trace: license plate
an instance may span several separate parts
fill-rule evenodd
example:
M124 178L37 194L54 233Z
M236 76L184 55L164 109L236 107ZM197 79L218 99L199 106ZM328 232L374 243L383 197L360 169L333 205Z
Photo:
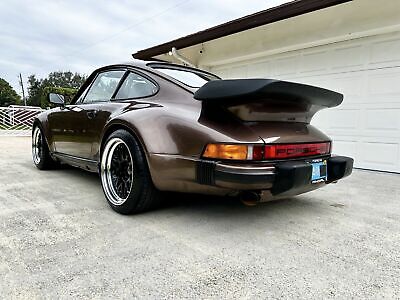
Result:
M311 184L312 183L318 183L323 182L327 180L327 164L326 160L322 160L324 161L315 162L311 162L312 168Z

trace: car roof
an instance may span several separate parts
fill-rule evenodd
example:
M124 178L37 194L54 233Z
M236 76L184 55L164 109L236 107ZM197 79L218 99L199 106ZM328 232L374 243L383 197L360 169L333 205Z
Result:
M98 69L100 69L117 66L127 66L136 67L144 69L152 69L149 65L153 64L174 66L179 67L186 68L186 67L181 65L175 64L170 63L162 61L145 61L139 60L133 59L135 60L127 61L123 62L114 64L107 65L100 68Z
M216 75L201 69L186 66L172 63L158 60L148 61L133 59L132 61L124 62L117 64L113 64L101 67L97 70L113 67L122 66L129 66L143 69L147 70L152 71L154 72L155 68L153 68L149 65L156 65L159 67L166 66L194 71L212 75L218 78Z

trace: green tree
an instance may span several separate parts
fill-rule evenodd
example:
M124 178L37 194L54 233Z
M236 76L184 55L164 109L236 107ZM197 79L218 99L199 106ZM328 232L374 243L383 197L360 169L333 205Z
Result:
M30 75L28 78L28 101L27 101L29 105L45 107L49 106L47 96L49 92L57 93L61 94L65 96L66 102L69 102L73 98L77 91L84 82L87 77L78 73L73 73L69 71L65 72L52 72L45 78L38 79L35 75Z
M6 80L0 78L0 106L18 105L21 101L21 98Z
M42 81L44 80L38 79L37 79L35 75L30 75L28 78L28 93L27 104L31 106L41 106L42 88Z

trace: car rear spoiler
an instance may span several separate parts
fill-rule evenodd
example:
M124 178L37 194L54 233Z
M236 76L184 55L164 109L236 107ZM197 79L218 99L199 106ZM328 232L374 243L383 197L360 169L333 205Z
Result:
M317 87L297 83L268 79L236 79L234 80L216 80L210 81L195 92L194 97L197 100L210 103L234 105L238 103L242 103L246 101L269 102L273 102L276 104L277 100L283 100L281 105L313 105L321 107L334 107L340 105L343 100L343 95L333 91Z

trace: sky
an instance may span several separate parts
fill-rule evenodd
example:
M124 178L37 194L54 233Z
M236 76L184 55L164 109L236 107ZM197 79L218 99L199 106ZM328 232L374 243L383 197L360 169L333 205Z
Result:
M22 94L18 81L19 72L22 74L26 90L26 80L29 75L35 74L40 78L46 77L51 71L71 71L89 75L94 69L109 64L132 60L132 53L153 46L247 15L262 10L288 2L284 0L182 0L149 0L145 1L125 0L73 0L1 0L0 5L0 77L8 81L21 96Z

